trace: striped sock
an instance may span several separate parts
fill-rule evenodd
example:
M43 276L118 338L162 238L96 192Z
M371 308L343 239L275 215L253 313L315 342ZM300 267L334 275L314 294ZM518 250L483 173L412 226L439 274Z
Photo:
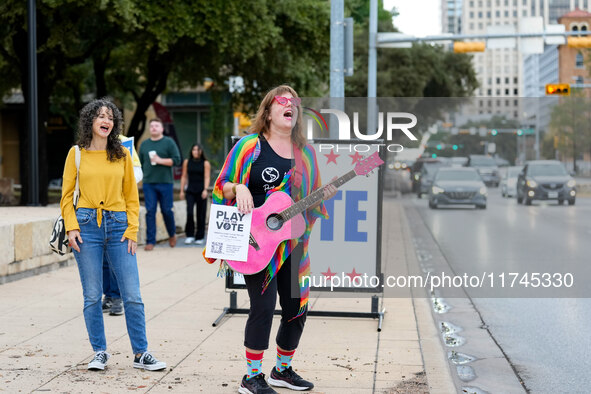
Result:
M263 356L264 353L262 352L258 354L247 351L246 350L247 370L247 380L261 373L261 368Z
M279 373L290 367L293 356L295 352L295 349L290 351L283 351L278 348L277 349L277 354L276 369Z

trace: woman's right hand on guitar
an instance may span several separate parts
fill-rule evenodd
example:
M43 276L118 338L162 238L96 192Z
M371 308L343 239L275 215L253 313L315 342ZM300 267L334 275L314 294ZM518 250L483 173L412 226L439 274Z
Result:
M240 213L247 214L251 212L254 208L253 198L247 186L243 184L237 184L236 187L236 197L237 207Z

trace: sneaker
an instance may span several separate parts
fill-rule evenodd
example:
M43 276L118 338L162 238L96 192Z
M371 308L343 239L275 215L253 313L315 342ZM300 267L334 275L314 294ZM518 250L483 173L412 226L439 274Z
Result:
M112 304L110 309L109 314L114 316L123 314L123 306L122 299L118 298L119 299L112 299Z
M281 387L285 387L293 390L302 391L309 390L314 388L314 384L305 380L298 375L290 366L290 367L279 373L275 367L271 371L268 381L272 386Z
M244 375L240 386L238 392L242 394L277 394L277 392L268 385L264 378L264 374L261 373L247 380L247 375Z
M199 239L195 241L195 244L200 245L204 245L205 243L205 239L201 238L203 239Z
M104 370L106 366L107 362L110 357L110 354L104 351L97 351L93 359L88 365L88 370Z
M134 368L138 368L153 371L161 370L166 368L166 363L159 361L150 353L146 351L139 357L136 356L134 359L134 365L133 363Z
M187 237L184 242L184 244L188 245L189 244L193 243L195 240L195 238L193 237Z
M102 302L102 309L103 313L107 313L111 309L112 303L112 299L109 297L104 297L103 301Z

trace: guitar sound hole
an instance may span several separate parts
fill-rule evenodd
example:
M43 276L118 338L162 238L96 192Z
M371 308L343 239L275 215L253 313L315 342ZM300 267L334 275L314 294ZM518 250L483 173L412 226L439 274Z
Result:
M268 217L266 222L267 226L270 230L275 231L279 230L283 225L284 221L282 217L278 214L273 214Z

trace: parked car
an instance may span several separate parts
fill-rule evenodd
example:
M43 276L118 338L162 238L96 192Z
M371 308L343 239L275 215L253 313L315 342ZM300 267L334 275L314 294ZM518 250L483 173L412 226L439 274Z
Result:
M475 168L479 173L482 179L487 186L492 186L497 187L500 182L499 170L498 166L496 162L492 157L483 155L469 155L468 162L466 166Z
M557 200L558 204L562 204L566 200L569 205L574 205L576 197L576 182L567 171L561 162L554 160L534 160L526 163L517 180L517 202L530 206L533 200Z
M418 181L418 189L417 194L420 199L423 194L428 194L436 174L439 169L447 165L448 164L442 161L436 162L428 162L423 164Z
M476 169L467 167L461 168L452 168L440 168L435 177L429 193L429 207L435 209L441 205L449 205L466 204L475 205L476 208L485 209L487 204L487 189L480 175Z
M501 179L500 187L501 189L501 193L503 197L515 197L517 193L517 181L519 174L523 168L522 166L511 166L506 169Z

